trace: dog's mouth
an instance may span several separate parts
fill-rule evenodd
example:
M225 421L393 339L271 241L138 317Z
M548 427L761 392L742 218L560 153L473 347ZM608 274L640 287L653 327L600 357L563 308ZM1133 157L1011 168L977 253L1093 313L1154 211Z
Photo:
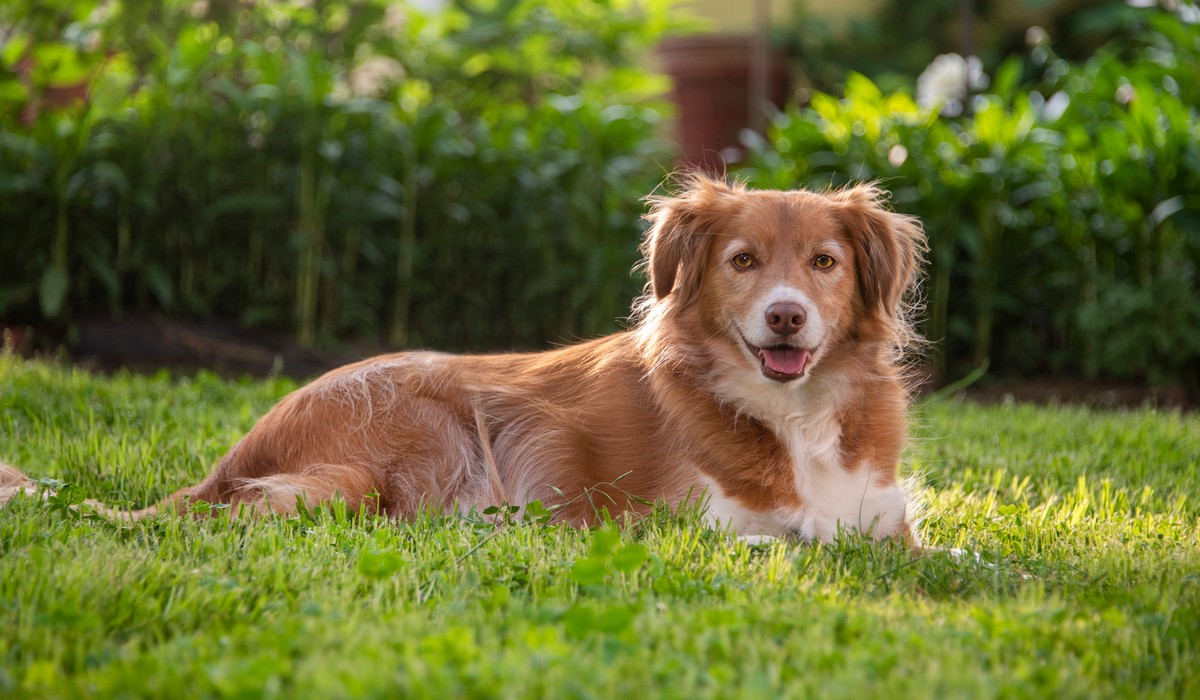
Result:
M785 383L795 380L803 376L812 359L813 351L808 350L784 344L760 347L752 344L742 336L743 341L749 350L760 362L762 374L769 379Z

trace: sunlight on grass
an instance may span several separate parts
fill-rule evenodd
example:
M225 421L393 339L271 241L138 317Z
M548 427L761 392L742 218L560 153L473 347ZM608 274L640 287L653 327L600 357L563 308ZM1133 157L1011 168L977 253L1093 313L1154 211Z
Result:
M929 500L923 530L928 544L970 550L964 557L936 551L914 558L897 546L847 537L830 546L783 542L751 546L702 527L696 509L581 531L551 523L517 522L499 528L480 519L427 516L404 524L353 515L338 504L295 519L161 518L122 527L35 499L18 499L0 513L0 696L336 696L369 694L402 697L766 697L1195 696L1200 689L1200 415L1149 410L1115 411L941 402L919 406L909 461ZM141 506L195 480L294 384L286 380L225 382L213 376L94 376L80 370L4 357L0 359L0 457L36 477L58 478L103 501Z

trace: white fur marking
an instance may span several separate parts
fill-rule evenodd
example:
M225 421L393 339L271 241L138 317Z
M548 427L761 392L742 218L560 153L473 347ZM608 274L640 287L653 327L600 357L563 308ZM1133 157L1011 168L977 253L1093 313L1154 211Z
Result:
M714 481L708 480L704 484L709 494L708 522L715 528L730 527L740 535L773 535L794 534L807 539L831 541L840 530L853 530L869 534L878 539L898 534L906 521L907 499L904 491L898 484L878 485L877 473L867 462L850 471L843 467L840 452L841 427L836 416L844 394L844 381L815 379L798 392L779 385L767 391L734 380L721 383L720 394L752 416L771 425L784 443L791 458L796 487L803 505L794 509L781 509L767 513L753 511L727 496Z
M807 313L807 320L792 343L811 350L819 347L825 336L825 323L818 305L803 291L789 285L777 285L747 307L748 316L738 320L749 341L757 346L767 346L776 343L778 336L766 325L766 311L773 303L795 303L803 307Z
M783 436L792 457L797 489L804 505L797 513L781 514L791 524L791 528L805 538L831 541L840 529L853 530L869 534L878 539L899 533L905 521L907 499L897 483L881 485L877 482L878 475L867 462L849 470L843 468L838 451L840 431L834 412L830 410L823 420L793 423Z
M711 528L718 530L728 529L739 535L784 535L786 531L773 512L757 512L743 506L734 499L727 496L715 481L705 478L704 488L707 496L707 509L704 517Z
M6 486L0 487L0 506L5 505L19 494L22 494L27 497L34 497L38 496L38 490L35 486L27 485L17 485L15 486ZM43 500L48 500L51 496L56 495L54 491L48 489L43 491L41 496Z

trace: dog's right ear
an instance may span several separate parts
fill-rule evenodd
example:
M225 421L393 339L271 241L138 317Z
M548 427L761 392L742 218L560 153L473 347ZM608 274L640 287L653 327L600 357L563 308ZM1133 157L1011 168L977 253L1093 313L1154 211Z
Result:
M720 221L727 215L734 202L734 196L743 188L697 173L686 177L683 189L675 196L654 196L647 198L651 206L644 218L651 223L641 248L655 298L661 300L674 293L677 310L690 305L699 295L708 254L714 234L720 231Z

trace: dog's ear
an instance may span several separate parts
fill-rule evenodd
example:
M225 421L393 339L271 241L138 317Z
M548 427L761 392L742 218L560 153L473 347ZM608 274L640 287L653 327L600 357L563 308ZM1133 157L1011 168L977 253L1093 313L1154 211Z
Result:
M861 297L868 313L878 314L889 321L897 321L901 313L901 304L908 289L915 284L926 247L926 238L920 223L916 218L890 211L885 205L886 193L874 185L859 185L832 194L832 198L840 205L840 215L852 242L859 267L858 284Z
M650 209L644 218L650 222L642 248L651 288L656 298L661 300L674 292L677 310L690 305L699 295L709 251L714 234L720 231L722 219L728 215L736 194L743 189L702 174L686 176L682 190L673 196L656 196L648 198Z

